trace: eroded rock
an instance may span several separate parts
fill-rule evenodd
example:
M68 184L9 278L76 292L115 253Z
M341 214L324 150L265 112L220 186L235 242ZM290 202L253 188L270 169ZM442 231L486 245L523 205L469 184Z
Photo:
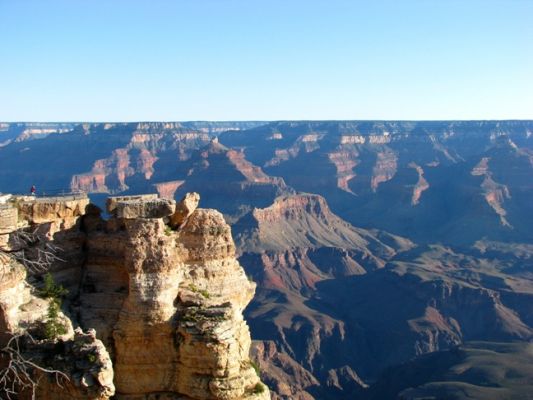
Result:
M107 198L106 204L107 212L112 215L114 215L116 209L119 202L130 201L141 201L145 202L159 199L157 194L145 194L143 195L118 196L112 196Z
M107 222L89 206L79 208L48 203L36 213L34 205L26 205L22 214L27 228L48 233L37 237L59 246L67 244L66 260L51 269L57 285L68 284L69 293L61 295L61 307L56 318L67 327L67 334L48 339L40 338L31 348L31 357L62 372L60 385L53 379L42 379L37 392L39 399L108 399L113 396L118 399L146 399L163 395L169 398L226 400L249 399L270 400L268 388L261 383L249 360L250 334L242 313L254 294L255 284L249 281L235 257L235 248L229 227L220 213L214 210L197 209L199 195L192 192L179 205L181 220L179 230L173 231L167 223L175 212L175 201L142 196L111 199L107 204L112 216ZM35 331L49 320L51 298L43 298L38 278L32 277L32 284L27 282L25 268L7 255L0 259L3 274L0 283L0 329L9 335ZM54 211L61 222L50 220ZM73 331L72 326L82 326L86 333L79 328ZM0 336L0 346L7 338ZM46 223L35 222L47 219Z
M162 218L167 217L173 214L175 210L175 201L166 199L153 199L155 200L144 201L132 200L116 202L116 207L114 211L117 218L131 219L144 218Z
M57 343L54 348L48 350L52 357L48 356L47 360L48 368L64 372L68 378L58 377L57 383L52 379L42 379L42 383L38 386L37 398L42 400L69 399L79 399L106 400L115 394L115 387L113 382L114 376L112 361L103 343L96 338L95 330L89 330L85 334L81 329L77 328L72 339Z
M191 193L188 193L182 198L180 202L176 204L176 210L174 214L170 218L170 225L174 228L178 228L183 225L186 220L188 219L198 206L200 199L200 195L195 192Z

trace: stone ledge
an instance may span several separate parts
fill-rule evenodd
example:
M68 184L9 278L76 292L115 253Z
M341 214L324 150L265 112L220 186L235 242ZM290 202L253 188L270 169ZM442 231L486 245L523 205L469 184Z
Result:
M79 217L85 214L85 210L89 203L89 198L86 196L66 196L64 197L42 198L36 199L19 201L16 203L18 208L19 219L38 224L55 221L67 218L74 218Z
M118 196L114 196L108 197L106 204L106 209L109 214L114 214L116 208L118 203L120 202L139 201L137 202L146 201L158 200L158 194L144 194L142 195Z
M135 200L121 201L116 203L114 208L113 215L118 218L128 219L145 218L162 218L170 216L175 213L176 203L174 200L160 199L155 199L153 200Z

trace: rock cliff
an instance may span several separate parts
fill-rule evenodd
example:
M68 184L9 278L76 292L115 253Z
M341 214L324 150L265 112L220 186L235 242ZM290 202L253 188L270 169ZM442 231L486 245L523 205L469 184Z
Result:
M384 233L356 228L341 219L331 211L323 197L310 194L297 194L279 197L268 208L256 208L247 216L234 225L235 238L241 253L240 259L259 285L258 293L247 313L255 337L264 341L256 343L255 351L266 381L275 391L276 399L307 399L353 398L367 386L351 367L346 344L351 340L347 333L350 328L337 313L325 314L322 307L342 308L343 303L333 300L328 306L313 296L325 282L339 280L343 281L381 269L390 258L411 248L414 244L407 240Z
M525 198L531 187L525 178L532 176L532 121L428 121L424 122L394 121L290 121L286 122L274 122L243 132L234 131L221 134L218 140L226 146L240 149L249 161L261 167L266 174L283 178L285 183L297 191L322 195L335 213L355 226L381 229L421 243L441 242L456 245L470 245L487 235L491 240L506 241L531 241L531 210Z
M37 253L25 252L23 258L6 244L1 248L0 321L0 347L6 346L13 337L23 342L23 354L54 373L32 368L31 377L38 379L37 398L50 399L145 399L161 396L183 399L270 399L269 391L259 378L250 361L250 334L242 313L254 294L256 285L248 280L236 257L230 229L218 211L197 208L198 195L189 195L181 204L152 195L111 198L108 204L109 220L101 219L99 210L84 198L52 199L14 198L3 207L0 231L8 237L2 243L11 243L21 230L33 234L33 242L50 249L61 248L61 257L54 257L48 267L57 286L62 288L56 298L45 295L50 291L50 282L41 278L42 272L22 266ZM39 332L51 323L64 326L52 338ZM0 369L6 366L8 354L3 352L0 358ZM52 317L54 303L61 306ZM14 210L17 219L7 213L6 209ZM22 390L24 396L32 393Z

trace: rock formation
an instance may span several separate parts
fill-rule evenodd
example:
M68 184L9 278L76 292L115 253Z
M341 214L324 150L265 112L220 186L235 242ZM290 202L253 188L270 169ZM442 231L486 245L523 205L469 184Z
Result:
M249 358L250 333L241 313L254 295L255 284L248 280L237 260L230 229L218 211L196 208L199 198L197 194L189 194L179 204L153 195L109 198L108 204L109 220L103 220L97 208L89 204L87 198L14 198L3 206L0 230L7 236L6 244L22 229L40 233L34 240L66 249L48 266L57 285L57 297L46 297L51 283L40 282L39 271L29 270L18 262L11 248L3 246L1 250L0 317L0 348L17 335L28 343L23 346L25 356L55 373L34 369L33 378L40 377L37 393L39 399L130 399L146 399L156 396L194 400L270 399L269 392L256 373ZM41 333L51 323L64 327L52 337ZM0 369L6 365L6 354L2 353ZM50 311L56 304L62 306L53 316ZM71 264L68 255L75 255ZM180 222L169 226L171 220ZM26 339L30 333L35 340Z
M409 122L381 121L290 121L272 123L243 132L228 132L220 135L220 142L230 148L237 148L244 152L247 160L263 168L265 173L281 178L296 191L323 195L335 213L355 226L381 229L424 243L442 242L457 245L471 244L485 236L493 240L532 241L532 210L526 199L531 187L526 180L532 173L533 125L531 121ZM283 139L271 140L274 133ZM481 166L491 167L485 171Z
M418 180L416 184L413 189L411 204L414 206L419 204L421 196L425 190L429 189L429 185L424 176L424 172L423 168L419 166L415 163L410 163L408 167L414 168L417 172L418 176Z
M501 224L504 226L511 227L505 217L507 213L504 207L504 203L506 199L510 199L511 197L508 187L498 183L493 180L491 172L489 168L489 157L483 157L477 165L472 169L471 174L474 176L483 176L483 181L481 187L486 201L495 212L499 215Z
M179 198L189 192L197 192L201 194L209 206L214 203L219 205L216 209L223 212L228 221L232 223L246 213L253 207L262 207L270 205L275 198L281 194L293 192L291 188L287 187L283 179L272 177L264 173L262 169L246 160L243 152L230 149L213 140L209 145L193 152L190 159L180 164L176 175L185 182L177 190L175 194Z
M315 306L321 300L314 299L312 294L318 292L323 282L338 280L343 281L383 268L390 258L411 248L413 244L407 240L383 233L356 228L341 219L330 210L324 198L309 193L278 197L272 206L263 209L257 208L234 226L236 240L242 253L240 259L260 286L253 304L248 311L247 319L252 321L256 339L265 340L255 345L256 354L269 386L276 390L275 399L306 399L352 398L367 386L347 363L349 351L340 350L351 340L347 334L349 327L336 315L319 312ZM321 307L343 308L335 301Z
M187 193L179 203L175 211L170 218L170 223L173 228L178 228L182 226L196 209L198 205L200 198L199 194L195 193Z

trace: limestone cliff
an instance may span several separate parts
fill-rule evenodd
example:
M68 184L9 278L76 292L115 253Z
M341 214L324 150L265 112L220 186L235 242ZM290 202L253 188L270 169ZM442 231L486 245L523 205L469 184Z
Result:
M67 374L59 386L54 378L40 380L36 398L49 399L107 399L114 395L118 399L146 399L161 395L171 399L270 399L269 391L261 382L249 359L250 333L241 313L254 296L255 284L248 280L236 257L230 229L218 211L196 208L198 196L189 196L180 204L151 195L111 198L108 204L109 220L102 219L97 208L88 204L87 198L69 199L44 199L18 198L4 206L3 210L12 209L13 213L3 212L0 231L5 236L1 250L0 319L0 348L15 334L32 333L36 341L25 347L28 356ZM55 300L44 298L39 271L29 271L15 260L8 245L21 229L46 233L34 237L50 246L65 247L62 256L48 265L56 282L68 288L69 293L63 296L58 318L64 324L66 333L47 338L38 336L38 328L50 321L50 306Z

